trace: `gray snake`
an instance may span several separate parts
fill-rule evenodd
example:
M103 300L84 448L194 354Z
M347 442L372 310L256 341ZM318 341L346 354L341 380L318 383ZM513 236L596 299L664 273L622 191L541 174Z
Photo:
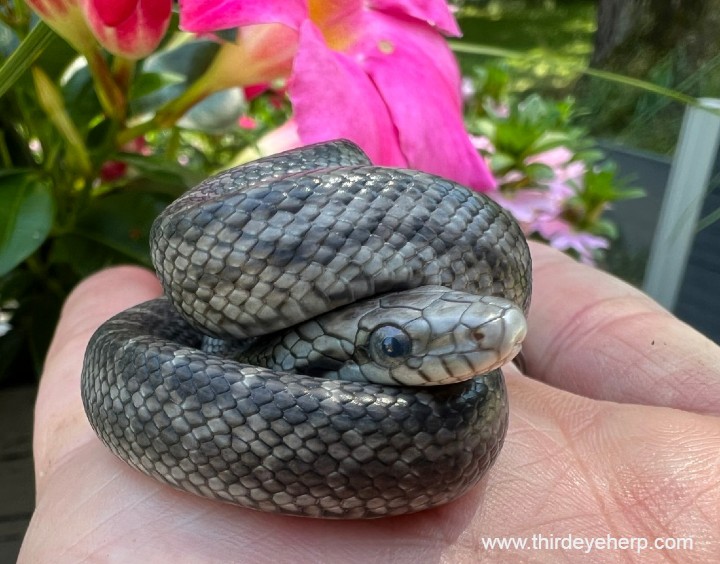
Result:
M101 325L88 344L82 374L82 398L92 428L112 452L140 471L177 489L263 511L324 518L371 518L415 512L454 500L479 481L494 461L502 445L509 419L506 391L499 365L516 354L525 329L518 324L529 306L531 281L529 250L516 222L491 199L444 179L416 171L372 166L362 151L348 141L334 141L265 158L213 176L172 203L154 223L151 233L151 256L166 296L131 308Z

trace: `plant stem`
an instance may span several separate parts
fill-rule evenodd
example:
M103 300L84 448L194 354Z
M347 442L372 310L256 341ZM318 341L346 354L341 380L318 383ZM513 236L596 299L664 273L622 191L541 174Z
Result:
M171 127L191 108L200 101L209 95L211 91L202 79L195 82L177 98L170 101L160 108L150 120L124 130L119 133L117 139L118 147L155 129L163 129Z
M2 162L3 168L12 168L13 165L12 160L7 144L6 138L4 132L0 130L0 161Z
M116 56L114 59L112 68L114 80L126 99L128 98L128 93L132 82L135 69L135 62L124 57Z
M113 76L101 51L97 48L93 48L84 54L88 63L95 85L96 92L101 105L106 115L115 121L120 123L124 122L126 114L126 100L125 96L121 91Z

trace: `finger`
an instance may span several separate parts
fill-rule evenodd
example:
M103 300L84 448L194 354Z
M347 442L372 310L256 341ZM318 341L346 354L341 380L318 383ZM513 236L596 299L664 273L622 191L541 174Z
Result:
M517 375L511 368L506 376L511 408L508 435L497 462L491 470L488 487L477 518L484 530L490 529L493 535L511 536L532 534L560 538L570 536L630 536L644 538L692 536L697 552L666 552L669 559L687 560L709 558L719 533L720 475L717 471L717 452L720 445L720 426L717 418L668 408L603 402L572 394ZM512 553L497 551L491 554L507 559ZM594 549L591 553L601 560L601 550Z
M85 349L90 338L99 325L115 314L135 304L157 297L160 293L160 287L156 278L149 271L134 267L116 267L91 276L76 287L66 301L47 356L39 389L35 413L34 452L36 474L39 491L43 479L55 464L80 444L95 437L85 417L80 394L80 377Z
M712 414L720 413L720 347L676 318L640 291L612 276L572 260L561 253L544 245L532 244L534 285L528 336L523 351L528 375L557 387L588 397L615 401L672 407Z

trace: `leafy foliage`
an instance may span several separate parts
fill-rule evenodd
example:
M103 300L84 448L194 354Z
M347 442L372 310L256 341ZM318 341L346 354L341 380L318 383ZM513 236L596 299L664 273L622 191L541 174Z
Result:
M573 125L574 103L572 99L556 101L533 94L520 98L509 93L511 78L506 65L486 65L476 69L465 88L469 92L468 115L468 130L477 136L477 144L485 153L499 184L498 200L514 213L526 232L591 263L603 260L602 249L608 248L609 240L617 236L615 226L603 218L603 213L613 201L642 196L642 191L628 188L617 178L615 165L604 161L602 153L595 149L585 130Z
M4 4L0 19L0 164L0 382L28 381L38 374L63 301L77 281L102 268L119 263L149 264L147 242L151 223L163 207L201 179L244 158L268 132L277 132L292 114L284 81L263 83L260 91L229 86L211 88L203 81L214 68L226 45L170 32L155 52L135 63L83 45L83 56L37 21L33 22L23 2ZM572 125L576 110L572 100L553 101L539 95L516 95L519 67L488 64L474 68L465 61L465 69L472 69L466 101L466 124L501 185L494 196L517 213L528 232L586 260L597 260L615 228L602 218L609 202L639 195L619 182L615 171L592 146L585 131ZM538 52L529 66L536 67L543 54ZM458 122L457 131L467 145L466 134ZM217 34L232 41L235 32ZM322 109L314 119L325 119ZM178 29L175 16L170 29Z
M193 78L209 65L218 45L204 40L165 48L134 68L122 68L123 62L103 56L99 63L119 84L123 72L131 78L124 85L125 119L110 118L103 110L89 65L40 22L35 29L42 29L40 46L51 45L44 54L36 50L24 59L12 56L12 48L2 50L12 67L2 66L0 86L6 91L0 99L0 163L0 336L10 320L11 328L0 340L0 382L27 381L39 372L62 303L70 289L88 274L113 264L130 263L149 265L147 240L151 222L169 202L210 173L227 164L265 132L284 122L288 114L288 103L271 90L248 102L240 89L226 90L197 104L185 118L165 127L154 128L141 137L123 141L121 136L188 90ZM28 19L19 19L14 26L0 24L7 45L26 45L21 39L32 33ZM251 111L257 127L246 131L236 126L238 117Z

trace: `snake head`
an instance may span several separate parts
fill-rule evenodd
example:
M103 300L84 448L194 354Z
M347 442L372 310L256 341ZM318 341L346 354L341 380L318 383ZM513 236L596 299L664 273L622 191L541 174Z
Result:
M252 350L247 362L263 364L269 368L328 378L393 385L430 386L460 382L491 371L512 360L519 352L526 333L526 323L522 308L503 298L475 295L438 286L425 286L360 301L332 311L276 335L259 349Z
M410 385L443 385L466 380L491 371L510 361L519 353L527 328L522 309L509 300L490 296L479 296L435 286L427 286L415 289L387 295L377 299L377 306L369 309L360 320L355 343L357 369L366 380L378 383ZM339 371L342 378L349 378L351 365Z

